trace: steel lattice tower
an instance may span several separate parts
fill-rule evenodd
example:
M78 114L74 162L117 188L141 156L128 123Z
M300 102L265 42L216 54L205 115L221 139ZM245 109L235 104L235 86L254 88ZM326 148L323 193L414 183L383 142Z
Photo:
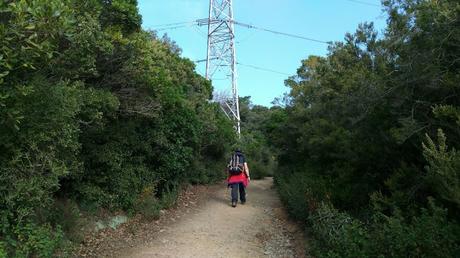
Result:
M203 25L208 25L207 57L206 60L206 78L211 79L218 73L231 84L231 96L221 96L221 99L218 99L224 112L226 113L227 117L234 121L236 131L240 136L240 124L239 101L237 82L235 42L235 35L233 15L233 9L232 0L210 0L209 11L209 17Z

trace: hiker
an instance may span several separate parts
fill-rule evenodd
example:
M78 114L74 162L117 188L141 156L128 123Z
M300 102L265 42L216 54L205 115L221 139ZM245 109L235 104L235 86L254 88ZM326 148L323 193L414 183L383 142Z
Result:
M236 207L238 200L238 192L240 198L241 204L245 204L246 200L246 194L245 189L250 181L249 170L247 163L243 154L240 149L236 149L229 162L228 167L228 174L229 172L228 181L228 187L231 187L231 193L232 207Z

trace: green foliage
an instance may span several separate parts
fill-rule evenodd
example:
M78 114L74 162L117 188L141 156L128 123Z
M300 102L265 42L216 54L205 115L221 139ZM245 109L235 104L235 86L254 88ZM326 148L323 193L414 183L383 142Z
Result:
M277 150L279 167L275 176L280 195L293 216L312 225L314 237L319 244L316 255L335 257L457 257L459 240L458 226L460 183L459 164L460 130L459 117L460 35L459 16L460 4L455 0L437 1L389 0L382 3L388 14L387 27L382 35L377 34L370 22L360 25L355 33L346 35L344 41L330 44L328 56L322 57L310 57L303 61L296 75L285 81L291 92L269 114L264 124L265 137ZM317 203L328 203L318 208Z
M371 240L377 240L378 244L374 243L369 252L371 254L382 254L387 257L398 257L402 256L411 257L456 257L460 250L458 239L459 237L458 224L450 222L447 218L447 212L440 208L433 206L428 209L422 209L420 216L406 219L397 214L391 217L382 216L382 218L376 218L372 225Z
M163 208L169 208L175 205L177 201L179 192L179 190L178 188L174 188L174 189L168 191L163 194L161 200L161 204Z
M135 209L136 212L143 215L143 217L149 220L151 220L158 219L160 215L160 211L162 207L161 203L155 197L151 196L143 200L136 204Z
M53 225L59 225L66 239L70 240L71 242L80 243L84 240L84 233L83 229L85 225L85 220L80 217L80 210L78 206L74 201L67 199L60 199L62 200L57 200L51 209L46 211L40 211L41 216L48 218L49 222Z
M433 187L439 197L460 207L460 154L454 149L449 151L446 144L446 137L442 130L438 130L438 142L436 145L428 135L426 135L427 146L423 142L424 155L429 165L427 168L428 172L427 176L427 180Z
M274 154L268 146L262 134L261 134L256 131L247 131L242 134L241 141L241 145L250 166L250 171L251 179L261 179L267 176L273 176L275 164L275 158Z
M100 208L134 210L139 206L138 211L154 218L161 208L171 206L177 197L178 186L186 182L209 183L222 177L221 170L214 169L218 163L224 164L225 154L236 139L231 126L216 105L208 102L212 93L212 84L196 73L194 63L180 57L180 50L168 37L158 38L155 33L142 31L136 0L101 1L53 0L1 1L0 6L0 39L2 43L0 54L0 254L10 256L52 256L63 238L78 242L80 237L75 229L79 224L79 209L96 210ZM144 189L155 185L155 191L147 198L141 199Z
M250 97L242 97L240 100L240 112L242 124L242 132L241 139L239 139L238 146L244 152L247 159L251 177L253 179L261 179L267 176L273 176L275 171L276 163L275 150L270 147L268 143L267 135L265 132L265 122L271 110L263 106L258 106L251 103Z
M6 244L4 242L0 242L0 258L6 258L7 256L6 248Z
M330 205L324 203L311 215L310 219L312 222L312 231L315 235L318 244L323 246L317 246L318 257L368 257L368 245L371 243L369 237L362 223L350 217L348 214L340 212Z
M309 201L311 200L308 195L307 183L304 181L311 179L300 173L293 173L292 177L275 177L275 181L277 189L281 199L287 208L291 216L296 219L300 221L306 221L308 217L309 212L308 205ZM314 202L310 204L315 205Z
M157 219L158 219L160 215L160 211L162 207L161 202L155 196L154 187L148 187L143 190L143 192L139 196L137 201L135 207L136 212L142 214L145 218L150 220Z
M99 0L103 5L101 16L100 14L101 24L105 27L114 27L120 30L124 33L127 34L138 31L140 30L141 22L141 16L138 11L137 4L137 0Z
M7 250L8 256L17 257L28 257L32 256L41 257L51 257L55 251L60 247L63 234L59 227L54 229L48 224L38 225L32 222L26 221L14 226L13 231L17 239L13 240L9 239L7 241Z
M375 213L371 221L366 224L352 217L345 212L341 212L327 204L322 204L309 219L312 224L312 231L315 235L316 240L315 253L318 257L456 257L460 251L459 234L459 225L447 220L447 212L431 203L430 209L422 209L421 214L415 218L406 219L397 213L392 216L387 216L379 212Z

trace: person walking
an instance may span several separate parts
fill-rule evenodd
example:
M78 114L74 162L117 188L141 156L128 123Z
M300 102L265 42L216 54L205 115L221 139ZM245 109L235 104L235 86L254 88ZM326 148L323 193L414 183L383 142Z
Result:
M228 187L231 187L231 203L232 207L236 207L238 200L238 193L240 198L241 204L245 204L246 200L246 187L248 186L250 179L249 169L244 155L243 154L240 149L236 149L233 154L228 165Z

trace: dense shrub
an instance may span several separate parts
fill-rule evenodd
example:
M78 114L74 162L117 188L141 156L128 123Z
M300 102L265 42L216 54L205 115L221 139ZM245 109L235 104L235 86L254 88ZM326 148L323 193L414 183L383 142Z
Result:
M6 246L4 242L0 242L0 258L5 258L7 257Z
M314 234L317 241L316 252L317 257L367 257L371 241L368 233L364 225L360 222L352 218L346 213L340 212L330 205L323 203L309 218L312 224L311 229Z
M277 149L278 168L275 175L281 197L293 216L308 224L312 230L313 242L317 242L316 255L332 257L459 257L459 234L460 160L458 150L460 146L460 101L458 80L460 72L460 29L459 2L453 0L439 1L387 0L381 2L388 15L387 26L380 36L371 23L361 24L355 33L346 34L344 41L331 44L327 56L322 57L312 56L303 61L296 75L285 81L291 92L278 102L279 107L271 110L264 126L265 139ZM318 208L317 203L326 203Z
M446 211L432 204L431 208L422 210L420 215L409 219L404 218L398 214L389 216L376 212L370 222L365 223L353 218L345 212L340 212L330 205L323 204L308 218L316 239L315 254L319 257L441 257L457 257L460 251L459 232L459 225L448 220Z
M262 179L267 176L273 176L275 165L276 163L274 154L269 147L267 147L266 141L260 133L256 132L243 132L242 138L240 139L241 143L240 145L244 153L247 160L250 171L251 179Z
M54 228L47 224L38 225L32 221L23 221L12 227L13 232L6 232L7 237L10 236L15 236L15 239L8 238L6 243L7 247L6 250L7 256L22 257L28 257L32 256L43 257L51 257L54 253L61 245L63 236L63 232L61 231L60 227Z
M224 155L235 140L235 133L217 105L208 101L212 96L212 84L196 73L193 62L180 57L180 49L168 37L160 38L153 32L142 31L136 0L99 1L60 0L14 1L0 1L0 39L2 46L0 54L0 254L11 256L50 257L64 238L79 241L78 235L72 235L72 229L79 223L77 217L79 207L84 210L111 209L135 210L136 205L148 216L155 217L160 208L170 206L174 202L180 185L187 182L206 183L222 177L221 170L213 170L217 163L224 164ZM155 186L155 191L148 197L139 201L144 189ZM76 201L75 205L61 205L66 198Z
M51 225L55 225L61 228L65 238L70 241L76 243L81 243L84 239L84 229L86 225L85 219L81 217L81 211L78 205L75 201L68 199L56 199L54 205L48 210L44 210L40 211L41 216L48 219Z
M310 198L308 186L311 185L305 182L307 180L311 180L310 178L301 173L294 173L289 177L283 177L275 176L275 182L276 186L281 199L287 208L291 216L300 221L306 221L310 212L308 204L316 206L315 201Z
M241 148L244 153L247 160L252 180L253 179L261 179L268 176L273 176L277 161L276 160L276 154L275 149L268 144L267 135L264 131L266 120L271 111L269 108L257 105L253 105L249 96L240 98L240 111L242 126L242 133L240 138L236 147Z
M146 187L138 197L135 204L135 208L136 212L141 214L146 218L151 220L152 219L157 219L160 215L160 211L162 207L161 203L155 195L155 191L154 187Z

